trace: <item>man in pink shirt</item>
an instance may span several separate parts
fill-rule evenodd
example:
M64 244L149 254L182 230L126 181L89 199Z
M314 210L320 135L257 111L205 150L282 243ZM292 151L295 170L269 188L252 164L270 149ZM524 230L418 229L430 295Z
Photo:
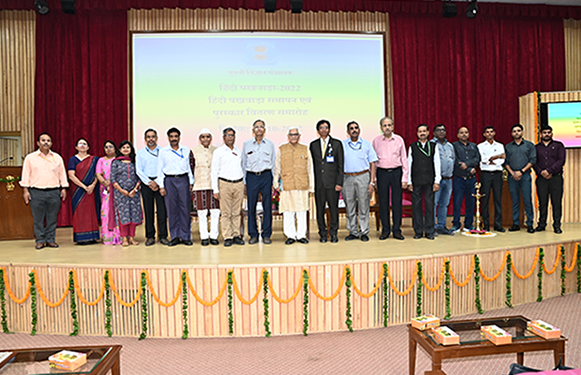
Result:
M23 166L20 184L23 189L23 198L26 204L30 204L34 222L34 231L36 239L36 249L40 250L46 246L53 248L58 248L55 238L57 223L57 218L61 203L66 197L66 188L69 187L63 160L60 155L51 151L52 140L49 134L43 133L37 138L38 150L26 156Z
M402 191L407 188L408 174L408 165L404 141L402 137L393 133L394 126L393 119L389 117L385 117L380 120L380 127L383 134L377 137L373 140L372 145L378 157L376 178L379 204L380 217L382 225L382 231L379 239L384 240L388 238L391 232L393 232L393 237L400 240L404 239L400 228L402 219ZM391 200L392 211L393 227L391 227L389 215L390 202Z

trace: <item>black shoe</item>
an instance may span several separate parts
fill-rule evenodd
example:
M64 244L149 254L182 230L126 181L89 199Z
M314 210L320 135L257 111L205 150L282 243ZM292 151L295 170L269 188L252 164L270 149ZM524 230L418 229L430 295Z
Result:
M504 233L505 231L506 230L502 227L494 227L494 231Z
M225 239L224 244L225 247L229 247L233 245L233 240L231 239Z
M352 234L349 234L345 239L345 241L349 241L358 239L359 237L356 236Z
M237 245L245 245L245 243L239 235L238 237L234 237L233 239L233 243Z
M400 240L404 240L404 236L400 233L398 234L394 233L393 236L393 238Z
M219 241L216 239L210 239L210 244L215 246L218 245L219 245Z
M151 246L155 244L155 239L153 238L148 238L145 243L145 246Z
M193 245L193 241L191 240L183 240L182 243L183 244L187 246L191 246Z
M250 244L254 244L258 243L258 238L256 237L251 237L248 243Z
M534 233L535 233L535 231L533 227L532 226L527 228L527 232L531 234Z
M266 244L271 244L272 242L272 241L269 237L265 237L264 239L263 237L263 243Z
M379 238L381 240L385 240L389 237L390 233L388 232L382 232ZM395 234L394 235L395 237Z
M454 232L450 230L445 227L441 228L436 229L436 233L435 235L439 234L446 235L454 235Z
M510 232L520 231L520 226L516 225L513 224L508 230Z
M300 239L299 239L296 241L302 244L308 244L309 242L307 238L302 238Z
M209 246L209 241L208 239L204 239L201 241L201 245L204 246Z
M331 241L332 243L336 243L338 242L338 238L337 235L331 235Z
M169 244L169 242L167 238L162 238L158 241L163 245L168 246Z
M545 226L542 226L538 225L535 229L536 232L540 232L545 231Z
M415 234L413 238L416 239L420 239L424 236L421 235Z
M563 232L561 228L559 227L555 227L554 229L554 233L558 234L562 234Z
M320 241L321 243L325 243L327 242L327 238L325 235L324 237L320 237Z
M292 238L288 238L285 242L286 245L290 245L296 242L296 240Z
M426 238L429 240L434 240L435 238L435 236L433 235L426 235Z
M170 247L175 246L181 243L181 242L180 238L174 238L168 243L168 247L169 245Z
M365 235L365 234L361 236L360 239L360 240L364 242L368 242L369 240L369 239L368 235Z
M490 228L488 227L483 227L483 230L487 232L490 232Z

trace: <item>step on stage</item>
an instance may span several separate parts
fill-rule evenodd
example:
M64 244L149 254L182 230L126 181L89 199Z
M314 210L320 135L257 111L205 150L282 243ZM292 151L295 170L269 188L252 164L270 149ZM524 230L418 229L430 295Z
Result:
M478 256L483 275L480 279L480 296L484 310L506 307L506 256L509 252L512 260L511 283L512 305L537 301L539 267L543 268L542 289L544 298L560 295L561 291L561 244L565 252L565 280L566 294L577 290L577 242L581 241L581 224L565 224L561 235L548 231L530 234L525 230L484 238L471 238L458 233L454 236L440 236L432 241L426 239L414 240L410 219L404 219L404 242L391 238L380 242L378 232L372 231L369 242L345 241L346 229L339 232L340 243L319 243L317 233L312 231L310 244L285 245L280 221L274 221L273 243L224 247L220 238L220 246L201 247L195 224L194 246L167 247L158 244L145 248L143 226L138 228L138 245L129 247L96 245L76 246L72 243L72 228L57 229L58 249L34 250L34 240L0 242L0 266L5 273L7 324L11 331L30 332L32 318L29 273L35 269L37 332L49 334L69 334L73 329L68 291L70 271L74 271L75 296L80 335L106 335L106 298L104 274L110 270L111 329L114 336L139 336L142 331L142 300L140 296L142 277L146 283L148 337L181 337L183 332L182 278L185 274L187 289L187 320L190 337L229 336L228 273L232 271L233 336L265 336L264 270L268 271L269 330L275 335L303 333L304 314L303 271L308 270L308 332L317 332L346 330L347 288L344 284L348 268L351 276L350 300L353 329L383 327L385 302L390 325L406 323L416 315L417 295L417 261L421 262L424 285L421 290L422 311L442 317L446 315L445 276L445 260L450 260L450 305L452 316L476 312L475 299L474 254ZM384 263L388 266L388 284L383 287ZM544 250L544 268L539 262L539 246Z

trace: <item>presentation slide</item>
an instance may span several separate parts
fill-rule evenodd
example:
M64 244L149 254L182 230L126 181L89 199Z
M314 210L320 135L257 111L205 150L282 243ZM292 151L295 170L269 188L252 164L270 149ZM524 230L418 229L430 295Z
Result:
M191 148L199 144L198 136L201 129L207 126L213 133L213 145L222 145L222 128L233 127L237 132L237 145L241 148L244 141L252 138L252 123L257 119L263 119L267 126L266 137L278 145L286 142L289 126L300 126L302 135L301 142L307 144L317 137L315 127L317 121L324 118L332 122L331 135L340 139L346 139L346 123L355 119L362 128L362 137L370 141L380 133L379 120L385 113L384 34L333 34L250 32L228 33L132 33L132 108L133 138L137 148L144 147L143 132L150 127L158 130L160 146L167 145L166 130L174 126L181 130L183 144Z
M565 103L547 103L547 117L548 123L553 129L554 139L561 141L568 148L581 147L581 102L569 102Z

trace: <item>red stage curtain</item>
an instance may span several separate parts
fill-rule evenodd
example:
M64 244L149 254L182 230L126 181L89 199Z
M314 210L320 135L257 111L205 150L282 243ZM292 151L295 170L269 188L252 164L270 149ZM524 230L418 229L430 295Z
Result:
M84 137L90 142L92 155L103 156L102 144L109 138L117 143L128 138L128 28L126 11L90 12L79 12L74 16L51 11L47 16L37 16L36 33L35 122L35 133L48 132L53 137L53 149L62 156L66 164L69 158L76 153L74 147L77 138ZM69 198L59 214L59 225L71 225L72 218Z
M515 18L478 17L474 19L459 17L448 19L440 17L396 14L390 16L390 21L395 117L395 131L404 136L408 144L416 139L416 126L421 123L429 124L430 128L439 123L447 124L449 139L455 141L458 127L467 126L471 132L471 141L478 143L483 140L483 128L488 125L496 126L498 140L505 143L511 141L510 126L519 122L518 97L533 91L565 91L565 67L564 32L562 20Z

